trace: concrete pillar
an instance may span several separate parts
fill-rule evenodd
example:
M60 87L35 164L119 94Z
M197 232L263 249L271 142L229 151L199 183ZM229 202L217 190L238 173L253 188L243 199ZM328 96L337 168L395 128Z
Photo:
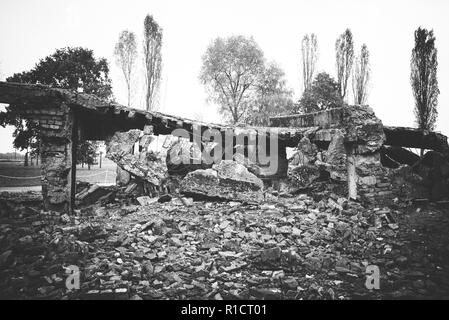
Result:
M277 177L287 177L288 167L288 163L286 150L286 146L281 143L280 143L278 147L277 158L277 163L278 169L276 173Z
M350 146L346 148L347 153L346 162L347 171L348 193L348 197L351 199L356 199L357 197L357 177L355 161L354 150L353 146Z

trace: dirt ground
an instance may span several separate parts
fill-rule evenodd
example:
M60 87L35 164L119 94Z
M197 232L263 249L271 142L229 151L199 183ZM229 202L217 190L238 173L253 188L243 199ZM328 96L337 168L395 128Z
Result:
M408 299L449 299L449 210L432 205L417 207L400 201L388 208L342 201L331 194L318 199L303 195L287 198L280 198L258 205L247 205L235 202L180 201L178 197L164 203L156 202L143 206L132 203L114 203L104 207L94 206L77 211L73 216L41 211L37 196L31 193L21 196L22 206L15 204L11 210L11 196L3 194L2 207L0 218L0 297L27 299L89 299L93 298L138 299ZM70 265L78 266L81 276L79 290L67 291L65 283L67 276L64 269ZM367 265L377 265L380 271L380 288L369 290L365 287Z

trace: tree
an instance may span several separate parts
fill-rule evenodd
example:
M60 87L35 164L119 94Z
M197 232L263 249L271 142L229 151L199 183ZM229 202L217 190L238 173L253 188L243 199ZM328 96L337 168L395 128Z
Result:
M131 100L131 85L132 75L136 60L137 56L137 51L136 38L134 33L127 30L125 30L120 33L118 42L115 47L114 54L116 59L116 63L121 69L125 78L126 83L127 87L127 104L130 108Z
M368 92L368 85L370 77L369 52L367 47L364 43L361 49L360 56L356 57L354 66L352 83L353 87L354 103L362 105L366 103Z
M34 157L37 159L40 153L40 144L38 140L38 126L33 122L29 120L25 120L9 112L4 112L0 114L0 125L4 126L8 124L16 126L13 132L13 144L14 148L23 151L25 150L24 162L24 166L28 166L30 157Z
M235 124L245 117L252 99L252 91L253 87L257 82L264 67L264 60L263 53L253 38L248 38L241 36L231 36L227 38L217 38L209 45L202 59L202 68L200 74L200 79L208 91L211 100L217 103L220 107L220 113L225 117L230 118L231 122Z
M317 40L316 35L312 33L309 37L308 33L304 36L301 44L302 70L303 77L304 91L307 91L311 87L314 75L318 54Z
M81 165L87 164L88 166L89 171L91 167L95 162L95 159L97 155L97 152L99 147L97 142L93 141L83 141L77 145L77 164L83 164Z
M269 118L273 116L292 113L294 105L292 98L292 91L286 87L285 72L275 63L271 61L264 69L260 75L254 87L254 99L251 104L251 109L245 123L257 126L269 126Z
M106 59L102 58L98 59L95 58L92 50L77 47L75 48L64 48L56 50L52 55L40 60L32 70L15 74L5 80L9 82L17 82L41 84L93 94L107 100L112 100L112 91L111 82L109 78L109 67ZM14 146L22 150L29 150L34 154L39 152L38 130L35 124L30 120L26 120L19 118L11 112L6 112L0 119L0 126L13 125L16 127L14 135ZM14 104L11 104L9 108L14 109Z
M40 60L38 64L30 71L15 74L11 77L7 78L7 81L12 82L37 83L65 89L70 89L95 95L108 100L112 100L112 90L111 81L109 78L109 68L107 60L103 58L97 59L95 58L92 50L79 47L69 47L67 48L57 49L55 53Z
M340 107L344 105L344 103L339 91L340 87L338 83L331 77L327 73L323 72L317 75L310 89L305 92L299 102L299 106L300 110L304 113L308 113L313 112L334 108Z
M415 100L415 110L416 121L419 129L423 130L433 130L434 128L437 116L437 109L439 91L437 77L437 69L438 65L437 58L437 50L435 47L435 38L433 34L433 30L429 31L425 29L419 28L414 32L415 45L412 51L411 64L411 82L413 93ZM423 150L421 150L421 155L423 154Z
M145 69L146 93L146 110L152 110L156 107L157 95L159 90L161 77L162 63L161 49L162 47L162 30L151 15L147 15L144 20L144 42L143 49Z
M339 85L339 89L341 97L345 100L346 94L348 81L350 76L353 62L354 51L353 46L353 37L350 29L346 29L344 33L339 36L336 42L335 48L336 52L337 81Z

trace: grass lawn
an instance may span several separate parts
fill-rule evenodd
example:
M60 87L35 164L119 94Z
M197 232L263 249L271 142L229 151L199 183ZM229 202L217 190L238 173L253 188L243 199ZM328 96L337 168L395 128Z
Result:
M41 184L40 171L40 166L31 166L25 167L22 162L10 162L0 161L0 187L13 187L32 186L36 186ZM9 177L18 177L16 178L7 178Z
M40 171L40 166L31 166L25 167L22 162L0 161L0 187L15 187L34 186L38 186L41 184ZM97 165L92 166L90 170L85 165L83 169L80 164L77 167L77 180L93 183L115 183L116 173L116 164L108 159L103 159L101 168Z

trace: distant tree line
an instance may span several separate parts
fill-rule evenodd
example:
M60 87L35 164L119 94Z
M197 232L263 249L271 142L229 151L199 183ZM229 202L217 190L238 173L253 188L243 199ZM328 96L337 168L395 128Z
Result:
M347 28L337 39L335 43L336 81L326 72L317 73L318 43L316 34L306 34L301 41L301 76L303 88L302 96L295 104L292 100L292 90L287 87L284 71L274 62L266 62L262 51L253 38L241 36L220 37L212 41L203 56L200 80L205 85L210 100L218 104L221 115L234 124L241 122L261 126L268 125L270 116L295 113L308 113L347 105L352 87L353 104L363 105L367 103L371 76L370 55L367 45L363 43L358 54L354 50L354 42L351 30ZM433 130L437 115L436 107L439 92L436 74L437 70L437 53L433 32L420 28L415 33L415 46L412 52L411 69L411 81L415 99L415 111L417 126L423 130Z
M218 104L220 113L225 119L234 124L243 123L259 126L269 126L269 117L282 114L307 113L343 106L349 101L348 94L352 89L353 103L358 104L365 104L367 100L371 75L369 50L364 43L358 53L354 53L354 44L352 32L347 28L336 40L335 45L336 81L326 72L317 72L318 52L318 40L315 34L307 34L302 38L300 54L301 62L302 96L297 102L293 102L293 90L287 86L284 72L275 61L267 61L262 50L253 38L239 35L224 38L219 37L212 41L203 56L199 79L204 84L209 96L209 100ZM92 50L79 47L70 47L57 50L52 54L40 60L33 69L8 77L5 81L42 84L93 94L107 100L113 100L112 88L108 62L103 58L95 58ZM415 43L411 59L411 81L415 102L414 110L418 128L425 130L433 130L436 122L439 91L437 77L437 51L433 32L419 27L414 33ZM142 48L145 84L145 110L153 110L157 107L158 93L161 79L162 61L162 29L150 14L144 18ZM122 30L114 49L115 60L124 75L127 91L127 104L131 107L133 79L138 59L137 36L129 30ZM14 125L14 147L25 152L25 164L29 157L38 157L40 153L38 131L36 124L29 120L18 117L12 113L0 113L0 125ZM89 164L93 163L98 147L95 142L82 142L78 147L78 162Z
M353 100L354 104L365 104L367 100L370 75L369 52L366 43L362 45L359 56L354 54L354 44L352 32L347 28L337 39L335 45L337 79L335 81L327 72L320 72L315 77L316 64L318 60L317 56L318 52L317 38L315 34L305 35L301 43L301 70L303 82L303 93L301 98L298 103L298 110L301 112L313 112L345 105L348 100L348 89L351 79L352 83Z
M305 35L301 42L301 67L303 90L302 98L296 103L292 99L293 91L286 85L285 74L275 62L266 63L263 52L252 37L236 36L215 39L208 47L202 59L202 68L200 74L200 80L204 84L209 95L209 99L220 106L220 112L224 118L235 124L241 122L253 125L269 125L269 116L302 112L306 113L343 106L347 100L348 84L352 79L354 98L356 104L366 104L370 74L368 47L363 43L359 56L354 56L352 33L348 28L337 40L335 45L336 53L337 82L326 72L321 72L316 75L316 67L318 59L318 42L315 34Z

